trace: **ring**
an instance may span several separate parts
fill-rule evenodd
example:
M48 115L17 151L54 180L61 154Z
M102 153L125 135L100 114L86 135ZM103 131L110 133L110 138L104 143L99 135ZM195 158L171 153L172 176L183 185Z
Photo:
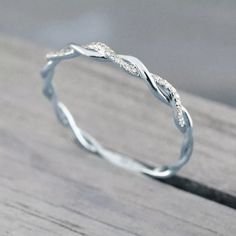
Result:
M72 131L77 141L87 150L118 166L132 171L137 172L156 178L166 178L174 175L187 163L191 156L193 148L193 126L191 118L185 107L181 103L180 97L175 88L168 82L157 75L150 73L143 63L135 57L127 55L123 55L117 54L109 47L106 44L98 42L94 42L87 45L81 46L74 44L70 44L64 48L56 52L53 52L46 55L47 63L41 73L43 80L43 93L52 103L56 116L61 124ZM52 81L55 69L60 62L64 60L75 58L81 55L101 60L115 63L128 73L137 78L144 80L155 97L172 108L175 125L184 136L178 161L172 165L167 165L158 167L154 167L147 165L142 162L122 155L107 149L101 145L98 141L89 134L78 127L72 115L66 106L59 101L55 90Z

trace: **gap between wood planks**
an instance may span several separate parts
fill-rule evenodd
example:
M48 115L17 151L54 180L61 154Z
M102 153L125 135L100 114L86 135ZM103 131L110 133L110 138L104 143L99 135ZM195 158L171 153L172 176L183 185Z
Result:
M213 188L191 179L177 175L167 179L154 179L156 180L164 183L174 187L193 194L204 198L234 209L236 209L236 197L232 195L219 190Z
M176 175L166 179L160 179L146 175L150 178L168 185L184 191L201 197L206 199L228 207L234 209L236 209L236 196L217 189L210 187L204 184L194 180L182 176ZM155 168L155 167L148 165L142 161L136 160L138 162L150 168ZM83 146L81 146L75 139L74 142L83 149L85 150Z
M184 191L201 197L217 203L228 207L234 209L236 209L236 196L217 189L210 187L204 184L186 177L176 175L166 179L159 179L154 177L148 176L148 177L166 184L168 185ZM146 166L150 168L155 168L142 162L139 162Z

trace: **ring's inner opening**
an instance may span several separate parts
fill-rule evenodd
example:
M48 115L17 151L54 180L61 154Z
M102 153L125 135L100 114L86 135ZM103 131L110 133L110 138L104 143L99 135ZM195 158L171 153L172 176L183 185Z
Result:
M63 102L70 111L74 118L79 128L86 131L97 140L105 147L118 153L138 160L151 166L157 166L172 164L177 161L181 144L181 135L174 125L171 109L156 99L149 91L144 81L135 79L123 71L104 63L84 58L80 58L64 62L56 67L54 82L59 100Z

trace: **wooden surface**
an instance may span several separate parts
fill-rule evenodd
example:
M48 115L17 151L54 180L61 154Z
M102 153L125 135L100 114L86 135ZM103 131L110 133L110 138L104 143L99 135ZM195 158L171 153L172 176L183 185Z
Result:
M236 231L235 219L236 179L235 170L236 138L236 111L228 107L189 95L181 92L184 104L188 109L194 121L195 150L192 159L176 178L165 183L120 169L77 147L66 130L57 123L48 101L41 95L41 80L39 72L44 62L44 56L47 50L28 45L24 43L2 37L0 41L0 104L1 108L0 131L0 227L1 235L207 235L235 235ZM106 65L81 59L64 64L58 71L56 80L62 100L69 106L81 126L108 147L149 163L167 163L174 161L179 151L181 137L172 125L171 111L152 97L143 82L130 78L126 74ZM126 138L120 140L121 134Z

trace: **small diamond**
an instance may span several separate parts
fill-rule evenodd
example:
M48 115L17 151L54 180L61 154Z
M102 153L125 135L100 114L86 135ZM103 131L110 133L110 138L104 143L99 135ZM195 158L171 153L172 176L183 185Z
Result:
M163 80L163 86L166 86L168 83L166 80Z
M115 59L115 63L120 64L121 64L122 60L120 57L116 56Z
M181 103L180 99L175 99L175 102L176 106L180 106L181 104ZM176 96L176 95L175 94L175 96Z
M179 94L177 92L174 97L176 100L179 100L180 98Z
M178 112L182 111L182 107L180 106L176 106L176 111Z
M171 87L172 87L170 83L166 82L165 84L165 88L169 90L170 92Z
M162 86L166 85L165 84L165 80L161 79L160 78L159 84Z
M138 73L138 70L136 66L132 65L130 67L130 73L135 75L136 74Z
M115 54L110 54L110 58L113 62L115 59Z
M169 91L171 92L173 96L177 93L176 89L172 86L171 90Z
M124 62L123 64L122 62L122 67L126 70L128 70L129 66L128 63Z
M109 50L105 50L105 54L109 57L111 56L111 51Z

